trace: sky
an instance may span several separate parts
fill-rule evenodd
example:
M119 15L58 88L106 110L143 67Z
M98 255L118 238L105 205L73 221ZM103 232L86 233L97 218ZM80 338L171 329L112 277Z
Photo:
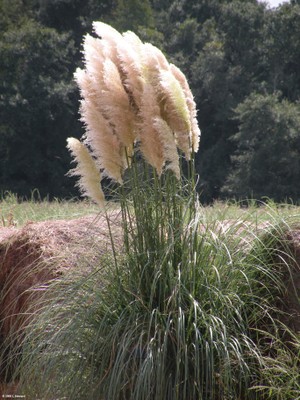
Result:
M287 2L290 0L264 0L272 7L276 7L280 4L285 3L283 2Z

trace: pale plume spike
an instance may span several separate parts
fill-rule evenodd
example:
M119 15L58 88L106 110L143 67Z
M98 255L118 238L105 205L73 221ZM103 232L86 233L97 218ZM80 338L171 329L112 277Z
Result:
M87 149L82 142L77 139L73 138L67 138L67 147L71 153L74 160L77 164L77 167L69 171L68 175L73 176L78 176L79 178L77 184L83 196L88 196L94 201L101 206L104 206L105 200L104 194L101 188L101 176L99 171L94 160Z
M75 78L80 89L83 99L81 102L81 119L86 125L90 142L92 147L101 160L100 164L102 169L105 169L104 174L119 182L122 182L121 171L127 167L124 157L124 149L121 148L121 140L116 137L112 128L113 124L108 121L109 117L116 123L120 123L119 129L119 133L123 140L124 148L128 148L127 152L130 153L133 146L134 137L133 136L132 119L129 119L130 115L130 110L127 95L123 88L119 87L119 91L123 89L123 103L117 107L121 97L120 93L113 95L113 93L107 89L104 81L110 79L103 76L98 84L98 91L97 88L97 81L91 77L84 70L76 69ZM115 76L109 84L116 85ZM122 113L121 107L128 112ZM105 61L112 63L111 59ZM115 120L119 115L119 121ZM103 145L101 147L101 141L103 141Z
M169 70L169 64L166 58L160 49L150 43L145 43L143 49L146 55L147 54L152 55L150 56L155 57L157 66L160 70Z
M111 39L115 41L116 40L121 39L122 41L122 34L117 31L116 29L109 25L100 21L94 21L92 25L93 25L93 28L96 34L101 38L110 40Z
M142 49L144 44L143 43L141 40L134 32L130 31L127 31L122 34L127 44L128 45L136 52L141 56Z
M178 148L184 152L186 159L190 159L192 149L191 136L191 126L190 113L186 102L186 98L183 90L181 86L170 70L166 71L161 71L159 83L160 87L160 91L162 98L162 113L163 117L167 122L171 129L174 131Z
M141 106L141 102L142 92L145 84L145 80L143 76L142 65L141 52L142 44L137 43L133 40L132 46L130 40L127 44L126 40L132 36L130 35L128 36L124 36L124 41L118 43L117 47L118 57L120 61L120 67L123 73L123 83L132 101L134 106L138 108Z
M174 174L179 181L180 177L179 156L178 154L177 147L174 139L174 135L172 131L166 121L159 117L153 118L153 125L157 131L161 140L163 147L163 153L165 161L165 169L170 169Z
M80 90L81 97L89 100L95 102L96 100L97 94L96 96L95 86L91 78L86 71L79 68L77 68L75 73L74 74L74 78Z
M104 85L102 76L100 81L95 78L95 77L90 75L84 70L77 68L76 73L75 71L74 77L80 89L81 96L84 100L80 102L88 101L91 106L96 109L100 112L101 107L99 103L99 99L101 99L101 89ZM85 120L85 116L81 113L82 114L81 119L84 123L88 124L88 121Z
M192 132L192 148L195 153L198 151L199 147L201 132L198 125L197 118L197 113L196 104L194 100L194 97L191 90L187 80L185 76L181 70L176 66L174 64L170 64L170 69L173 74L180 84L183 90L185 95L188 108L190 112L190 116Z
M91 148L99 166L103 171L103 175L108 177L122 184L122 174L124 167L123 153L121 144L108 121L88 100L82 100L81 105L81 111L82 119L86 125L86 137L85 141Z
M158 84L160 71L170 69L167 61L161 52L156 47L149 43L145 43L142 50L142 70L143 76L146 82L155 86Z
M115 29L109 25L99 21L93 22L93 26L94 32L98 35L101 40L105 55L107 58L111 58L113 62L118 66L119 59L118 61L117 44L124 40L122 35Z
M105 51L104 53L104 48L101 43L101 39L92 37L91 35L87 34L84 38L83 49L84 59L84 63L87 71L92 74L97 74L101 73L101 65L104 60L106 56ZM100 67L100 72L99 70Z
M146 160L150 165L156 169L158 175L161 175L165 161L163 151L163 147L161 139L159 134L153 124L154 119L160 115L160 109L158 105L155 91L154 87L150 85L146 85L144 89L142 100L142 106L140 110L140 116L141 120L139 134L140 144L140 148L143 155Z
M110 59L106 59L103 66L103 78L105 87L102 91L101 99L102 105L105 115L113 126L118 137L121 143L127 148L132 148L136 137L136 131L135 127L136 121L136 116L130 104L130 100L126 91L122 83L118 68Z

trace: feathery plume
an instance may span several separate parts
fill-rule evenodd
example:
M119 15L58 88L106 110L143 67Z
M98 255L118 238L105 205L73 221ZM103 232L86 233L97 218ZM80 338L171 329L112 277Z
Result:
M96 161L104 176L107 176L116 181L122 184L122 172L125 167L124 162L124 158L121 144L108 121L94 106L94 105L87 100L82 100L81 105L81 111L82 119L86 125L86 134L85 143L91 147L93 155L96 159Z
M160 109L158 105L155 90L152 85L146 85L144 89L142 99L140 112L140 116L141 120L139 134L140 145L140 149L144 157L149 164L154 167L159 175L161 175L165 161L164 159L163 148L162 142L160 136L155 127L153 123L155 119L160 116Z
M101 75L102 69L102 64L107 55L105 53L105 46L101 43L101 39L92 37L91 35L87 34L84 38L83 47L84 59L84 63L85 67L89 74L98 76Z
M133 112L128 95L122 83L118 68L116 66L110 59L105 59L103 67L103 77L105 88L102 92L101 99L101 105L105 115L108 119L113 127L120 141L125 147L129 148L133 147L134 142L136 138L135 128L136 120L136 114Z
M127 165L125 162L124 150L119 139L114 132L113 126L106 117L105 112L108 113L107 106L109 100L111 104L111 92L109 95L107 88L104 92L106 78L102 77L97 90L95 82L85 70L76 69L75 78L80 88L81 94L83 98L80 109L81 115L81 121L83 121L86 127L86 141L93 150L93 154L96 158L99 166L105 175L120 183L122 182L121 172ZM129 132L128 124L124 122L124 130L123 139L127 135L133 135ZM130 141L125 142L125 146L132 147L132 136ZM122 107L126 104L126 99ZM102 69L104 73L104 65ZM115 97L112 101L116 101ZM111 60L105 60L111 62ZM104 95L106 93L106 99Z
M159 79L160 92L162 99L162 107L161 111L163 117L174 132L178 147L185 155L186 159L190 159L191 150L191 126L190 115L184 92L181 86L170 70L166 71L160 71L160 81Z
M177 147L174 139L174 135L172 131L166 121L159 117L155 117L153 120L153 125L157 132L162 143L163 147L163 155L165 162L165 169L170 169L174 174L179 181L180 177L179 156L178 154Z
M118 40L122 39L122 34L119 33L116 29L109 25L100 21L94 21L92 25L95 32L101 39L104 39L114 43Z
M115 29L109 25L99 21L93 23L93 27L94 31L98 36L101 40L102 45L104 54L106 58L110 58L117 66L119 63L117 48L118 43L123 42L123 36Z
M140 57L141 55L142 49L144 45L144 44L141 40L134 32L130 31L127 31L122 34L122 35L124 39L128 46L132 48Z
M74 74L74 78L80 90L81 97L87 99L91 102L96 106L96 101L97 95L95 89L94 84L91 78L88 73L84 70L77 68L75 73Z
M82 195L90 197L94 201L101 206L103 206L105 201L104 195L100 184L101 180L101 176L99 171L94 160L87 149L82 142L77 139L73 138L67 138L67 147L71 153L72 156L77 163L77 167L69 171L69 176L79 176L79 180L77 184L82 194Z
M198 125L197 118L197 113L196 104L194 100L194 97L191 90L186 78L182 71L176 66L174 64L170 64L170 69L176 79L177 79L183 90L186 98L186 102L190 113L190 117L192 133L192 148L195 153L199 150L199 144L201 133Z
M86 132L83 145L101 174L122 184L122 175L128 164L137 142L145 159L160 175L164 169L171 169L178 179L180 174L178 147L189 160L192 151L198 151L200 132L196 118L197 112L195 102L187 81L183 73L175 66L169 63L161 51L150 43L143 43L136 34L129 31L122 34L107 24L100 22L93 22L93 28L98 38L86 35L84 39L84 69L77 69L74 75L82 97L80 109L81 119L85 123ZM80 184L83 189L82 178Z
M142 50L142 72L143 76L147 83L149 83L155 86L158 84L160 71L165 70L166 72L169 68L169 65L162 52L156 47L149 43L144 43Z
M160 49L150 43L145 43L143 47L144 55L148 55L156 60L157 69L162 70L169 70L169 64L166 58Z
M193 117L191 122L192 134L192 149L194 153L198 152L199 148L200 139L201 135L201 132L199 127L198 122L196 117Z
M124 40L119 42L117 46L118 56L120 63L120 67L122 71L123 75L123 83L130 97L132 105L135 110L139 109L141 105L141 99L144 86L146 84L145 80L143 76L142 65L142 50L143 44L137 36L132 32L129 31L123 34Z

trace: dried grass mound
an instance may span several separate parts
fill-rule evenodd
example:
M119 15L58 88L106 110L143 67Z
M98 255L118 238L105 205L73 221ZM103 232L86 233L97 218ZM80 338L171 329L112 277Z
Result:
M31 304L35 300L46 290L47 284L65 271L76 267L78 260L83 254L87 257L89 250L92 257L92 250L97 244L97 250L104 253L110 250L110 238L105 217L100 216L96 217L86 217L74 220L58 220L30 223L21 228L0 228L0 334L4 339L10 334L17 332L24 323L25 315ZM110 214L115 235L119 234L118 223L118 213Z

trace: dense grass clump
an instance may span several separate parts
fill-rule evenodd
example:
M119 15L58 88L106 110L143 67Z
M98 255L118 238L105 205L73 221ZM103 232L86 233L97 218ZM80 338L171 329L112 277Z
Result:
M185 195L191 189L186 185L180 186L170 174L160 181L153 175L138 191L126 192L126 203L121 195L121 208L124 236L123 250L102 257L90 267L93 271L88 274L83 270L64 278L55 284L37 316L30 326L23 347L23 360L20 367L21 391L29 396L48 399L66 396L71 399L187 399L295 399L300 395L299 380L299 337L288 330L280 303L284 296L285 284L283 277L287 276L293 257L284 238L289 225L270 207L268 221L260 231L256 220L250 212L235 220L226 219L226 211L222 219L214 220L198 203L195 195ZM113 239L114 226L107 220Z

